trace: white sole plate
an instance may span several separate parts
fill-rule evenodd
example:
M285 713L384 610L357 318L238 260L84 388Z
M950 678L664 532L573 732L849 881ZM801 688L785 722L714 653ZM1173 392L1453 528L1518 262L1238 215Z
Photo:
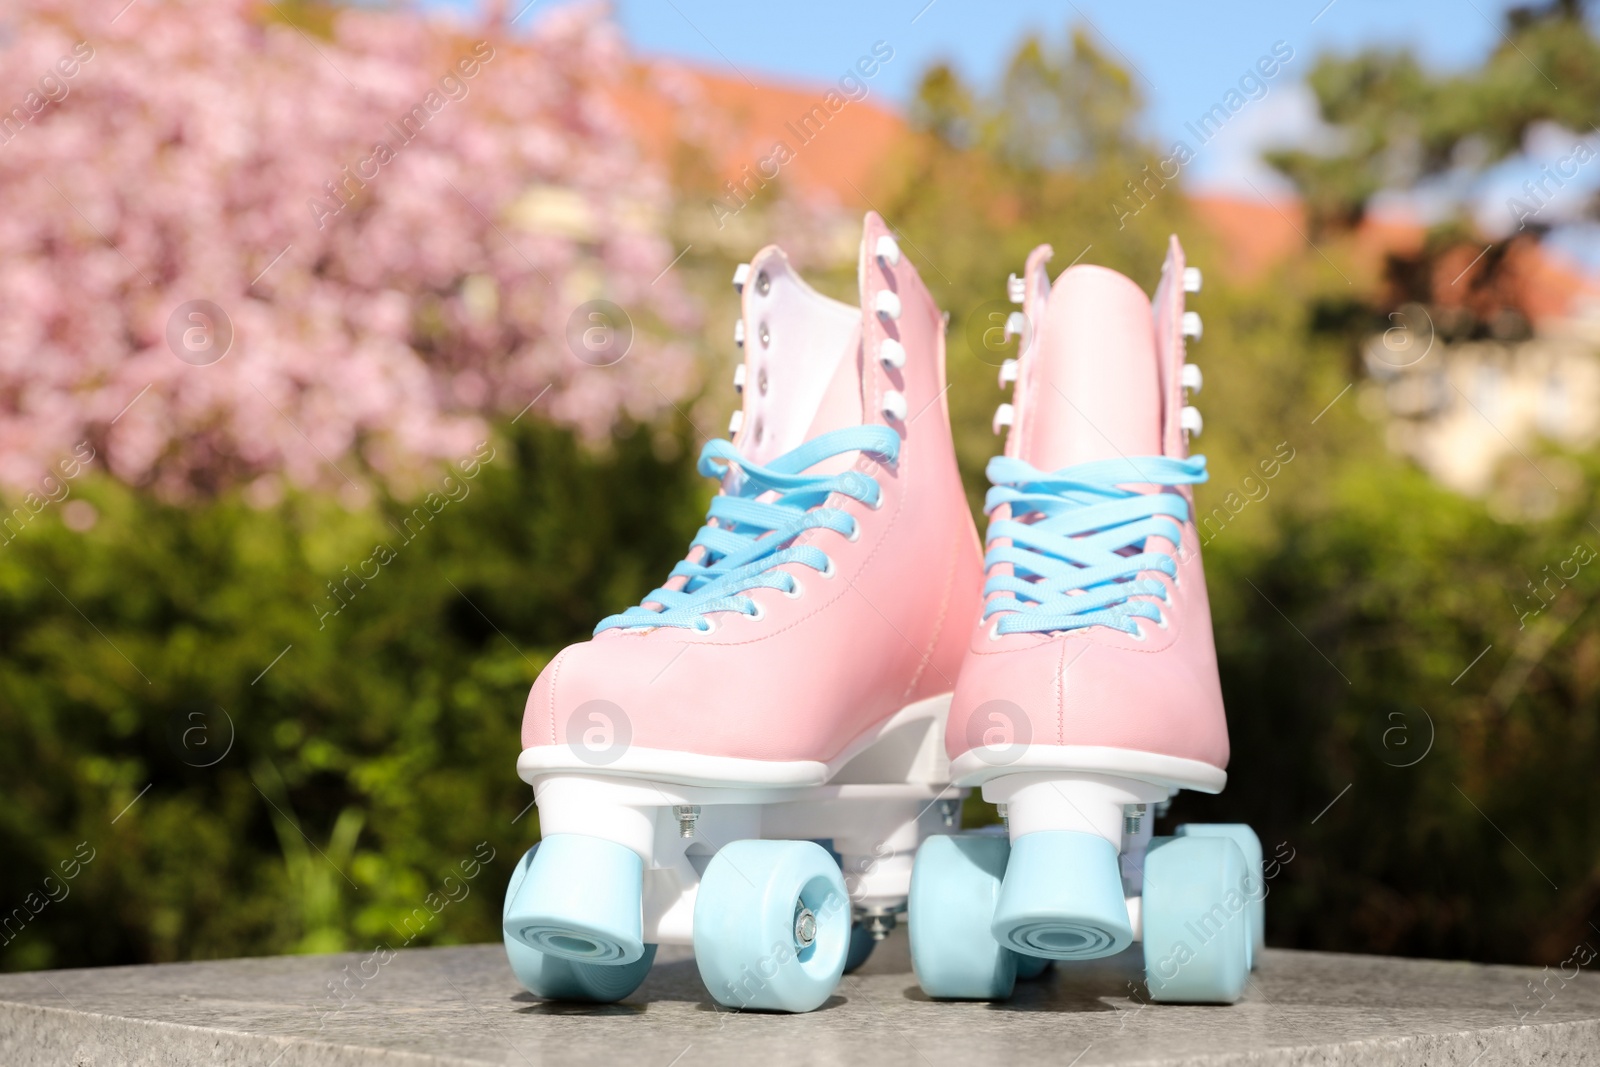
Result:
M1228 778L1225 771L1207 763L1162 754L1108 747L1031 745L1018 752L1016 746L986 747L970 750L950 762L951 781L958 786L974 787L1004 776L1042 772L1088 773L1130 778L1176 789L1181 788L1214 794L1222 791Z

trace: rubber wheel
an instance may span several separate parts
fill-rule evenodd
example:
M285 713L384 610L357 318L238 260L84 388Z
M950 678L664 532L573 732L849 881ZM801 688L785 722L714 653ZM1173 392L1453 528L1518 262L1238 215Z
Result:
M530 992L544 999L596 1003L612 1003L626 998L640 986L648 974L656 952L656 944L646 945L641 958L631 963L614 965L583 963L549 955L531 947L510 933L503 933L508 961L519 983ZM518 863L508 886L503 911L503 921L510 910L511 904L533 861L537 845L527 851Z
M954 836L941 835L928 837L918 850L913 870L907 916L913 966L922 989L930 997L946 999L1002 1000L1011 996L1017 976L1017 955L996 941L991 928L1010 849L1009 842L1004 836L970 834Z
M1153 838L1145 860L1143 894L1143 949L1147 984L1152 999L1159 1002L1234 1003L1242 995L1249 969L1251 933L1245 859L1237 844L1229 837L1190 836Z
M849 949L843 973L848 974L852 973L864 964L871 955L877 943L865 927L858 923L854 923L851 928Z
M803 1012L813 1010L827 1001L839 984L850 948L851 909L840 869L826 850L811 841L742 840L730 843L713 856L701 879L694 910L694 948L698 970L707 989L719 1003L734 1009Z
M1049 970L1054 961L1047 958L1028 955L1017 953L1016 970L1016 977L1018 981L1027 981L1039 978Z
M865 963L875 949L877 942L860 922L852 922L849 948L843 974L851 974ZM813 839L814 843L828 852L833 861L843 870L843 856L834 849L832 839Z
M1264 928L1265 899L1268 891L1263 866L1264 853L1258 837L1251 827L1245 824L1182 824L1175 829L1174 836L1206 836L1227 837L1238 845L1244 857L1250 882L1247 892L1250 898L1251 957L1250 966L1252 970L1257 966L1265 949Z

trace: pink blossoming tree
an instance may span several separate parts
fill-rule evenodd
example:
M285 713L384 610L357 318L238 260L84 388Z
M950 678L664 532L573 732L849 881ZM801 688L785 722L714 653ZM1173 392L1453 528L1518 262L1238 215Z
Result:
M597 439L623 417L647 419L694 388L691 353L659 338L693 323L692 309L667 268L675 253L656 228L668 203L665 182L638 158L622 124L606 105L608 80L625 60L618 34L595 8L567 8L546 16L531 36L453 30L409 14L339 11L324 35L283 22L274 7L243 0L141 0L125 8L65 0L17 0L0 20L0 488L32 487L85 440L115 476L178 500L243 486L250 500L270 504L287 486L334 489L355 503L376 484L405 494L432 465L469 454L490 420L532 411ZM574 313L597 298L623 309L634 336L621 362L616 312Z

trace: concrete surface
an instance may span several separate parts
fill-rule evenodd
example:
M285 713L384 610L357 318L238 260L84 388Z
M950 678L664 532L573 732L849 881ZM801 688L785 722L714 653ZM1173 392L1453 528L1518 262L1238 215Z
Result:
M596 1007L541 1003L516 985L497 945L405 950L386 962L369 954L272 958L0 976L0 1065L122 1065L466 1065L640 1064L654 1067L860 1063L881 1067L1138 1064L1429 1064L1444 1067L1600 1063L1600 979L1586 972L1564 982L1558 971L1271 950L1236 1007L1144 1006L1137 952L1055 971L1002 1005L934 1003L923 997L910 971L902 930L818 1012L801 1016L733 1014L715 1008L685 950L664 950L647 982L623 1004Z

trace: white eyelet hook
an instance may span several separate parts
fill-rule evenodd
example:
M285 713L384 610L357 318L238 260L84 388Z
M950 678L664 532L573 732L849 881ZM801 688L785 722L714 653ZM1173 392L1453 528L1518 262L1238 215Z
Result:
M1005 342L1009 342L1012 337L1026 337L1029 326L1027 317L1021 312L1013 311L1007 317L1003 330Z
M891 421L897 422L904 421L908 413L908 406L904 394L895 390L889 390L884 393L882 406L883 414Z
M994 434L998 435L1005 429L1013 425L1015 416L1014 406L1010 403L1001 403L996 410L992 422L992 429Z
M881 364L887 369L899 369L905 366L906 360L906 352L901 342L893 338L885 337L880 344L878 357Z

